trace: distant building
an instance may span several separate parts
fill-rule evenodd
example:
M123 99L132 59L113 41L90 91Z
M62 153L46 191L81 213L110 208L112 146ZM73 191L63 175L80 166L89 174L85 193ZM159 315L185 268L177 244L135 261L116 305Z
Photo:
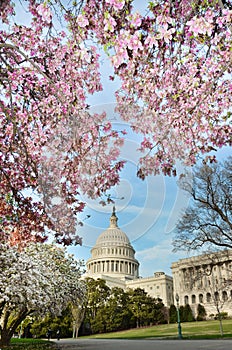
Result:
M184 305L189 304L193 311L194 316L196 317L198 304L203 305L207 313L207 318L212 318L216 316L218 312L227 312L229 316L232 316L232 309L231 305L232 297L232 250L224 251L216 254L208 254L182 259L172 264L172 271L173 277L167 275L163 272L155 272L153 276L145 278L139 277L139 263L135 256L135 251L130 242L128 236L117 226L118 219L115 212L115 208L113 208L109 227L98 236L95 246L91 249L91 258L86 262L87 270L85 277L98 278L104 279L109 287L119 287L125 290L139 288L143 289L152 297L162 299L164 305L168 307L175 302L175 295L178 294L179 298L179 305Z
M117 223L118 219L115 212L115 208L114 207L110 220L110 226L98 236L95 246L91 249L91 258L86 262L87 270L85 277L90 277L95 279L99 278L104 279L109 287L120 287L125 290L130 288L132 289L141 288L145 290L150 296L162 299L164 305L169 306L173 303L173 282L172 277L167 275L163 272L155 272L153 277L143 278L139 277L139 263L135 257L135 251L130 242L126 234L119 228Z
M174 288L174 293L179 295L179 304L184 305L189 304L191 307L195 316L197 316L197 310L198 304L203 305L207 313L207 318L214 318L219 312L227 312L228 316L232 316L232 307L231 303L232 299L232 250L227 250L219 252L182 259L172 264L172 268Z

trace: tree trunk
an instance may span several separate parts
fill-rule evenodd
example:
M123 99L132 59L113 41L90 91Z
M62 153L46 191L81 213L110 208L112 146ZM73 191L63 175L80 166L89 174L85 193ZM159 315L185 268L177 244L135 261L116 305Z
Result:
M220 333L223 338L224 333L223 330L222 319L219 306L218 301L216 305L216 306L218 314L218 318L220 327Z
M2 313L0 320L1 320L0 333L0 346L5 346L9 345L11 339L16 329L20 324L26 317L28 313L29 312L25 311L16 315L15 319L11 320L11 323L9 320L10 313L6 310L6 312Z
M222 320L220 312L218 315L220 327L220 333L223 338L224 333L223 330Z
M74 325L73 330L73 338L78 338L79 328L77 325Z
M0 345L1 347L5 346L9 346L11 338L11 336L10 332L4 329L5 330L1 330Z

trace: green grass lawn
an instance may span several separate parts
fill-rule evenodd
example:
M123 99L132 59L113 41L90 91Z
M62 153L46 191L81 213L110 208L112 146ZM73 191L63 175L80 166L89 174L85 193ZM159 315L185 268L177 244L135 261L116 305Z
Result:
M101 334L90 336L88 338L110 338L114 339L118 338L123 339L131 339L154 338L169 338L178 339L178 331L177 324L170 324L168 325L161 325L143 328L139 329L135 329L111 333ZM219 321L205 321L201 322L197 322L181 323L183 339L206 339L221 338L219 326ZM50 342L44 340L34 339L22 339L12 338L11 345L3 350L50 350L55 349L55 345ZM223 325L224 337L228 337L232 338L232 320L223 320Z
M168 325L161 325L143 328L104 334L92 335L91 338L119 338L132 339L160 337L164 338L168 337L173 338L178 338L178 333L177 324L170 324ZM200 322L190 322L181 324L183 338L186 339L221 338L219 326L219 321L204 321ZM232 320L223 320L223 325L224 337L232 337Z
M2 348L4 350L47 350L54 349L54 344L51 342L45 340L37 339L26 339L22 338L20 339L16 338L12 338L10 346Z

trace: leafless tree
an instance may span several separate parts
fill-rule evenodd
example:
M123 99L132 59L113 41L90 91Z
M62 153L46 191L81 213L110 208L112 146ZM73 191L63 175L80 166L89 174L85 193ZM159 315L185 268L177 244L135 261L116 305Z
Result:
M181 249L188 250L197 250L203 248L207 251L224 248L228 249L232 248L232 180L232 159L231 155L228 159L221 163L204 164L193 169L192 172L188 171L180 178L179 185L190 197L190 202L189 206L183 214L178 223L176 229L176 236L173 243L176 251Z
M231 303L232 295L232 250L225 250L220 252L216 252L194 257L190 259L188 268L185 269L184 276L184 283L186 290L185 302L189 302L190 295L194 306L197 300L196 296L198 295L199 301L206 309L216 311L215 315L219 321L221 337L223 334L223 324L222 326L223 313L229 308L228 303Z

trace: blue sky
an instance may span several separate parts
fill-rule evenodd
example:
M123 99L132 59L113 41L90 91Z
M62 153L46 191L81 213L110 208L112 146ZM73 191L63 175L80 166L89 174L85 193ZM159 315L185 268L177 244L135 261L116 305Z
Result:
M149 176L143 181L136 177L138 156L136 150L138 146L138 136L130 133L126 137L125 145L122 151L121 158L127 160L127 164L121 174L121 183L110 191L113 197L118 198L115 201L116 210L118 218L118 225L127 235L136 252L136 257L140 263L140 275L143 277L151 276L159 270L171 275L171 263L188 256L186 252L173 253L172 243L176 223L178 219L189 204L189 199L184 192L179 189L176 182L177 178L166 177L162 175L156 176ZM98 203L98 200L91 200L84 196L82 198L87 204L84 215L90 215L90 218L84 221L84 227L78 227L79 234L83 239L83 245L69 248L69 251L73 253L78 258L86 260L91 256L90 250L94 245L99 234L108 227L113 205L111 204L104 207ZM229 155L230 149L219 150L219 157L223 158ZM178 166L179 173L183 170L183 166Z
M113 82L107 78L112 72L107 58L103 54L102 59L102 79L104 88L103 92L97 94L89 98L89 102L92 107L93 112L101 112L106 111L108 118L112 123L114 128L121 130L126 129L128 133L125 138L125 144L121 153L121 158L127 161L126 165L121 174L121 181L119 186L117 186L110 191L112 197L118 198L115 202L118 219L118 225L128 236L136 252L136 257L140 263L140 275L143 277L151 276L159 270L171 275L171 264L181 258L187 257L187 253L183 252L173 253L172 243L176 222L188 205L190 199L177 187L177 178L171 177L166 177L162 175L156 176L149 176L143 181L136 177L139 155L138 151L140 136L132 132L127 124L121 120L119 116L114 111L115 106L114 91L118 88L119 84L117 80ZM90 250L94 245L99 234L108 227L113 205L109 205L105 207L99 205L98 200L94 201L84 196L81 199L87 203L86 209L83 216L90 215L89 219L84 221L84 227L78 227L79 234L83 239L83 245L68 249L77 257L86 260L91 256ZM219 158L223 158L230 154L230 149L226 148L219 151ZM184 169L179 163L177 168L179 175Z

